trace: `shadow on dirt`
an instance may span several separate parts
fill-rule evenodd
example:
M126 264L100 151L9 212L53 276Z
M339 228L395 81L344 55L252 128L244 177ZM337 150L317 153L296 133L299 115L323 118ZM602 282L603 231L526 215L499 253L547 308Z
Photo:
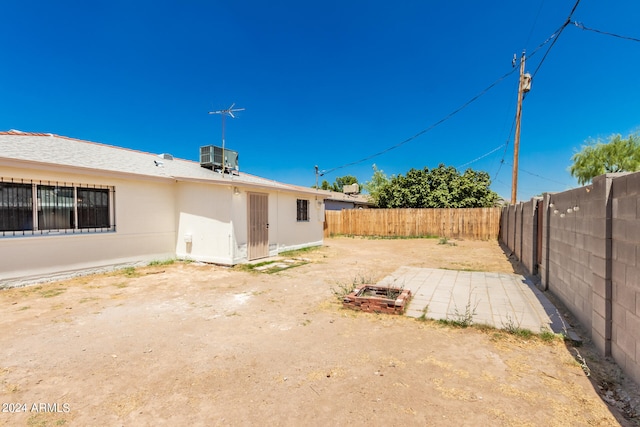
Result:
M565 337L564 343L567 350L589 379L594 389L607 405L610 412L622 426L640 426L640 386L625 376L621 369L612 358L602 356L591 340L587 331L563 303L550 290L544 291L539 290L540 277L536 275L531 275L517 257L514 252L501 242L499 242L500 247L512 267L514 273L525 277L525 282L531 282L538 293L544 295L555 307L555 313L550 313L546 310L552 319L560 323L562 332ZM554 332L558 333L555 327Z
M510 249L503 243L499 241L499 245L504 254L506 259L508 260L512 267L514 273L519 274L524 276L528 276L527 271L522 264L518 259L513 251Z

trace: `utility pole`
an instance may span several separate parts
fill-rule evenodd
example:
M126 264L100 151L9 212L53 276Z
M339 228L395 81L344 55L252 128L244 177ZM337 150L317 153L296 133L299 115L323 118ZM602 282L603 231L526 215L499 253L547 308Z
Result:
M520 135L522 109L522 105L524 94L530 90L531 84L531 74L524 74L526 56L524 50L521 57L520 65L519 84L515 131L514 142L514 154L512 178L512 185L511 204L514 205L517 203L517 192L518 170Z

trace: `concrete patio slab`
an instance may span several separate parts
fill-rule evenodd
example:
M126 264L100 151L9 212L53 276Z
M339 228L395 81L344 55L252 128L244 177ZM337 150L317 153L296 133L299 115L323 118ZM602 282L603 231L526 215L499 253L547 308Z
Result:
M556 333L562 333L565 327L558 311L540 290L528 279L522 275L486 272L474 272L411 267L401 267L378 283L379 286L393 286L411 290L412 299L404 315L418 318L424 314L427 318L439 320L459 320L471 315L474 323L486 324L502 329L513 327L528 329L536 333L547 330Z

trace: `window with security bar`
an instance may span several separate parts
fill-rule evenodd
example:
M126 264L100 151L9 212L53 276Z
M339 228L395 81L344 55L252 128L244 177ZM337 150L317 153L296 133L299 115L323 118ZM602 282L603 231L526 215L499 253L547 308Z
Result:
M37 185L38 225L38 230L62 230L75 228L75 217L74 188L70 187L43 185Z
M108 228L110 225L109 194L109 189L103 189L77 188L77 202L78 228L82 229L91 228Z
M305 221L309 221L309 215L308 210L309 200L297 199L297 221L300 222Z
M32 184L5 182L0 182L0 230L4 232L19 232L33 229L33 188Z
M64 184L45 182L5 181L0 179L0 236L13 236L43 234L69 234L93 232L115 231L113 200L115 191L113 187Z

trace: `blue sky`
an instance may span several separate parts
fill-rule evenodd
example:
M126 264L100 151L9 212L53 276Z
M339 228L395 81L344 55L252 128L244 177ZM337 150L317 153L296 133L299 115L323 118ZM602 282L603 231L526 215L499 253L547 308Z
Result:
M235 105L247 109L226 120L226 147L239 152L241 171L304 186L315 184L314 165L329 173L320 178L331 182L342 175L354 175L362 182L370 180L374 163L388 175L404 174L411 168L436 167L439 163L489 172L494 190L509 200L513 157L513 124L517 93L517 70L460 112L422 135L381 156L341 168L398 144L432 126L512 70L511 59L525 50L530 54L564 23L576 0L490 1L294 1L84 1L6 0L0 6L3 22L0 33L3 60L0 69L0 129L52 133L198 161L199 146L221 143L221 118L206 113ZM546 191L561 191L578 185L568 172L571 155L588 139L635 132L640 128L638 71L640 63L640 43L586 31L569 24L562 33L537 72L523 106L518 197L521 201ZM640 1L609 2L582 0L572 18L588 27L639 39ZM549 44L528 57L526 70L534 74Z

